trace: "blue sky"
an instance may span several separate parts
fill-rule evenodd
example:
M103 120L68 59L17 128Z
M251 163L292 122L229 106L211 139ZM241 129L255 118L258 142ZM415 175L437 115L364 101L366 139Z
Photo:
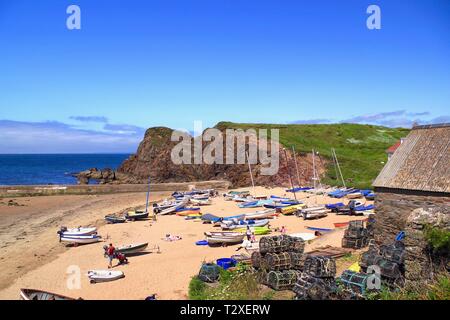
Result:
M450 0L345 1L255 0L70 0L0 0L0 153L68 152L70 144L72 152L134 152L147 127L160 125L191 130L194 120L202 120L205 126L211 126L220 121L282 123L321 123L342 122L371 123L392 126L409 126L413 123L449 122L450 84ZM66 9L72 3L81 7L81 30L67 30L66 25ZM370 30L366 28L367 8L372 3L381 7L381 30Z

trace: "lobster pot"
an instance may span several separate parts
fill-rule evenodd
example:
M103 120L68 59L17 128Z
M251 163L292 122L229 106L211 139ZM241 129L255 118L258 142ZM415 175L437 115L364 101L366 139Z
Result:
M267 282L267 277L268 273L267 270L263 269L260 269L256 274L256 278L258 282L264 285L268 285Z
M344 248L348 248L359 249L364 247L367 246L368 242L368 237L358 238L348 238L344 237L342 240L342 247Z
M251 256L251 260L252 266L256 269L261 269L262 261L263 258L262 257L260 253L261 252L253 252Z
M336 292L336 286L334 278L319 278L311 276L310 274L302 273L295 284L292 290L296 295L295 299L300 300L327 300L331 298L332 294Z
M287 252L282 252L284 253L274 254L267 254L265 257L266 263L267 261L268 270L278 271L290 269L291 267L291 257L289 253Z
M303 254L304 252L305 246L305 242L302 238L296 237L289 237L290 239L290 244L289 249L288 251L296 253Z
M334 278L336 274L336 264L334 259L328 257L322 256L310 256L308 255L305 261L303 270L305 274L306 273L315 277L324 278Z
M404 263L406 252L404 245L400 242L391 245L387 245L383 246L380 248L380 252L383 258L389 261L394 262L400 265L404 264Z
M382 278L386 278L391 281L395 281L401 277L401 273L399 265L397 263L389 261L385 259L380 259L377 264L380 268Z
M348 229L364 229L364 221L360 220L353 220L355 221L351 221L350 220Z
M363 253L361 257L360 263L359 263L362 270L365 272L369 266L376 265L382 260L382 257L374 251L368 251L364 253Z
M286 251L289 251L291 242L291 237L284 235L279 235L281 236L262 237L260 240L259 244L260 252L261 254L270 253L278 253Z
M292 290L294 286L301 274L299 271L293 270L286 270L282 271L270 271L267 275L267 285L275 290Z
M290 252L291 264L291 268L296 270L300 270L303 271L306 255L294 252Z
M220 273L219 268L216 264L210 263L207 263L203 264L199 272L198 277L201 281L205 282L209 282L211 283L216 282L219 278Z
M340 280L344 287L350 291L354 294L361 295L365 294L365 293L367 289L367 282L369 275L367 274L361 273L357 273L353 271L347 270L345 270L340 277Z
M344 237L347 238L357 239L365 237L367 237L368 233L367 229L363 228L349 228L344 231Z

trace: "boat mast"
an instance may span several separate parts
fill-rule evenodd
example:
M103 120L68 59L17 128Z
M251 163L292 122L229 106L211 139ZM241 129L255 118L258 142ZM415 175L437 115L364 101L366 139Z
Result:
M337 157L336 152L334 148L332 148L332 151L334 155L336 161L337 167L339 171L342 182L345 189L347 188L341 171L339 163Z
M283 148L283 149L285 156L286 164L288 171L289 179L291 184L292 190L293 191L295 200L297 200L296 194L292 178L291 173L290 167L288 161L287 153L286 148Z
M149 175L148 182L148 189L146 199L146 207L145 212L148 212L149 199L150 189L150 177Z
M247 151L246 152L247 160L249 169L249 173L250 173L251 180L253 191L253 195L255 195L255 188L253 176L250 163L249 160L249 155Z
M300 176L298 167L297 163L295 149L293 145L292 147L293 155L296 169L297 177L298 187L301 187L300 180Z
M312 154L313 170L313 186L315 190L316 188L316 177L315 160L315 153L313 148L312 150Z

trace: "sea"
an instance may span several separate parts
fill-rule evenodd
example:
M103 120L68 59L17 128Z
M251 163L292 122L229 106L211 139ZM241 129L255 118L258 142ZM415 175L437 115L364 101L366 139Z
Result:
M71 185L77 183L76 178L72 177L71 174L92 168L97 168L101 169L106 168L117 169L124 160L128 158L131 154L0 154L0 185L45 185L60 184Z

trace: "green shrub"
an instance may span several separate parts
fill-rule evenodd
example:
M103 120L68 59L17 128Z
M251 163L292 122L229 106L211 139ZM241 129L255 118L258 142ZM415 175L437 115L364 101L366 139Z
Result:
M425 227L424 234L425 238L431 247L434 253L441 254L445 254L450 252L450 231L433 227L429 225Z
M189 286L188 295L190 300L206 300L207 298L207 285L196 276L191 279Z

